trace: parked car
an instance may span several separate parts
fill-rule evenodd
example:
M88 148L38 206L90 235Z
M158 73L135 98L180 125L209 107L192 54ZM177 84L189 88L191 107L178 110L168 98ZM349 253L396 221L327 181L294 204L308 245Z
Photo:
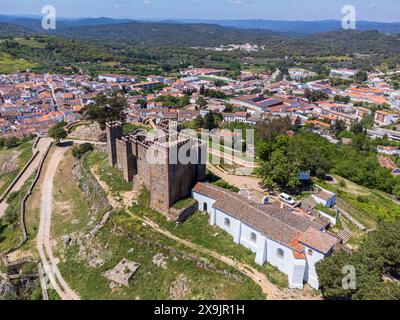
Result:
M296 203L295 199L293 199L290 195L283 193L282 192L279 196L279 199L284 202L290 205L295 205Z

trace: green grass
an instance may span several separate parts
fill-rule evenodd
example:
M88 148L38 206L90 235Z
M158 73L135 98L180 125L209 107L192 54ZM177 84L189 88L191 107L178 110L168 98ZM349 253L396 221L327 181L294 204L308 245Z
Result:
M333 185L320 181L317 182L324 188L337 194L338 199L337 200L339 207L346 211L368 228L375 228L379 219L393 221L400 218L400 206L391 200L390 196L378 191L355 185L353 186L354 192L352 192L347 188L341 188L337 185Z
M323 212L334 218L336 218L337 215L335 211L331 209L330 209L325 206L321 204L318 204L315 208L315 209Z
M18 158L19 162L15 170L11 171L0 176L1 185L0 188L0 195L3 194L10 184L17 176L21 170L26 164L32 156L32 141L24 141L17 147L11 150L4 147L0 149L0 157L6 153L14 150L18 152L19 154Z
M125 123L123 126L123 131L124 135L126 135L134 132L135 131L140 130L138 129L148 130L149 128L144 126L130 123Z
M231 236L220 228L210 226L208 215L202 212L198 212L191 216L183 223L179 224L169 221L161 214L149 208L149 191L143 190L139 200L139 206L133 206L130 211L139 216L146 216L161 226L177 236L183 239L189 240L194 243L215 251L223 255L228 256L248 264L266 274L266 275L271 282L282 288L288 288L288 283L287 276L282 273L268 263L261 267L255 263L255 254L241 245L235 244Z
M142 225L141 221L132 217L125 212L113 212L109 221L92 240L76 241L70 247L66 248L63 242L63 235L72 234L75 238L79 234L87 234L89 228L88 223L92 218L87 205L70 171L72 168L71 159L67 158L60 167L62 171L58 173L54 190L57 202L68 203L69 210L59 210L55 213L52 230L53 237L57 240L56 255L60 257L59 268L68 284L84 299L98 299L102 300L167 299L171 298L170 290L174 282L182 275L187 279L189 290L182 298L187 299L266 299L258 285L246 277L219 262L209 261L219 267L233 273L238 277L239 281L215 272L198 268L195 263L182 258L176 253L183 252L195 254L188 249ZM120 287L110 288L110 282L101 274L115 266L124 258L140 263L140 267L131 282L129 287ZM85 259L78 256L79 245L87 244L90 241L90 248L95 248L99 250L99 255L105 262L98 267L91 267ZM163 254L167 262L167 268L163 269L153 264L153 257L159 253ZM143 242L139 241L137 237L158 246L150 246ZM174 254L168 248L174 248ZM95 217L98 222L100 217Z
M88 224L91 217L89 213L90 211L88 204L83 197L82 193L71 172L74 159L69 152L65 159L61 162L55 180L53 192L54 196L54 202L53 204L54 208L52 228L52 235L56 237L75 232L83 228ZM74 223L68 223L72 217L74 217Z
M0 252L6 251L18 245L22 239L22 236L20 226L20 220L21 202L26 193L31 185L34 179L35 175L32 175L25 183L14 199L10 203L6 210L5 214L0 220Z
M118 299L125 300L140 299L144 300L153 299L158 300L171 298L170 289L174 281L182 275L188 280L189 292L181 298L188 299L265 299L258 286L244 276L238 275L241 281L237 281L214 272L196 268L196 264L182 259L176 259L165 249L154 249L128 238L133 234L142 237L148 241L152 241L170 246L172 245L168 240L150 231L126 215L122 213L113 217L112 222L103 229L96 239L96 244L104 250L104 246L107 245L107 253L105 265L95 268L89 267L86 263L76 258L78 248L76 244L64 252L65 256L64 262L60 263L61 272L72 287L77 290L83 299ZM118 287L114 290L110 289L110 283L102 274L120 262L124 258L140 263L140 267L131 282L129 287ZM167 269L162 269L152 263L153 257L161 252L165 257L167 262ZM113 224L120 226L118 232L112 232Z
M190 206L195 203L195 201L194 199L189 197L190 198L187 198L180 200L176 202L172 205L172 208L179 210L186 208Z
M95 165L99 165L96 172L99 176L101 180L105 182L109 187L112 194L119 194L122 192L132 191L133 187L132 183L128 182L124 179L122 171L117 168L109 166L108 159L106 152L92 152L86 155L83 162L89 167L93 167Z
M16 41L21 45L27 46L31 48L45 48L46 44L47 43L44 43L40 42L33 38L15 38Z
M4 54L0 54L0 74L7 74L19 71L23 71L27 69L30 69L36 66L36 64L25 60L14 58L7 54L2 53Z

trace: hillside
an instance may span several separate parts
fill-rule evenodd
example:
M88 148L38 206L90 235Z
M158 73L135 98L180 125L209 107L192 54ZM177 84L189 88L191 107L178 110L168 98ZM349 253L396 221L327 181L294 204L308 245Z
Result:
M8 23L4 23L0 22L0 37L11 36L23 36L32 35L34 32L28 29L18 25Z
M233 43L243 43L248 42L263 43L272 38L280 37L280 35L267 30L257 30L247 31L234 28L227 28L216 25L198 24L155 23L135 22L130 23L110 24L96 25L81 27L75 27L61 28L57 33L64 36L79 39L120 39L140 43L163 45L217 45Z
M388 35L380 33L377 31L367 31L343 30L334 32L314 34L303 38L288 39L274 48L277 52L293 55L320 55L320 56L332 54L340 55L345 54L354 54L358 53L365 54L377 54L392 55L400 53L400 35Z
M177 20L178 22L187 23L200 23L215 24L228 27L234 27L244 29L267 29L276 32L288 34L292 33L305 34L303 35L325 32L330 32L342 29L341 20L302 21L267 20L248 19L238 20L193 20L189 19L187 20ZM363 31L376 30L383 33L387 33L391 34L400 33L400 23L389 23L365 21L357 21L357 30Z

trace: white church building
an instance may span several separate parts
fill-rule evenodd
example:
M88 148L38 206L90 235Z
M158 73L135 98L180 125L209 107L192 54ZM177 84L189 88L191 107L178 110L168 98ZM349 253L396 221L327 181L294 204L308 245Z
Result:
M324 231L325 226L323 224L295 214L291 211L270 204L264 205L254 202L243 196L207 183L198 183L192 191L193 198L198 201L199 210L209 213L210 219L210 225L215 225L232 235L234 242L244 246L256 254L256 263L263 265L267 262L276 267L288 276L290 288L303 288L304 283L308 283L315 289L319 288L318 277L315 268L315 264L331 254L337 239Z

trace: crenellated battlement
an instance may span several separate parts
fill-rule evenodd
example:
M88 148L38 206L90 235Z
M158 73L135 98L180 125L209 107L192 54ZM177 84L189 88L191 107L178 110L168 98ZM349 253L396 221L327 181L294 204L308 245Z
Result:
M203 180L205 176L206 166L199 160L205 158L202 153L207 151L202 147L203 141L182 132L180 127L176 123L162 122L158 125L159 133L154 135L143 130L139 130L135 132L124 136L121 122L108 122L106 129L107 133L110 164L114 166L116 165L124 172L124 176L127 181L132 181L135 176L151 191L151 205L154 209L167 214L172 204L182 198L190 195L192 189L197 182ZM188 150L192 150L191 153L196 155L197 162L184 164L178 160L178 156L181 149L188 145ZM152 161L154 159L159 161Z

